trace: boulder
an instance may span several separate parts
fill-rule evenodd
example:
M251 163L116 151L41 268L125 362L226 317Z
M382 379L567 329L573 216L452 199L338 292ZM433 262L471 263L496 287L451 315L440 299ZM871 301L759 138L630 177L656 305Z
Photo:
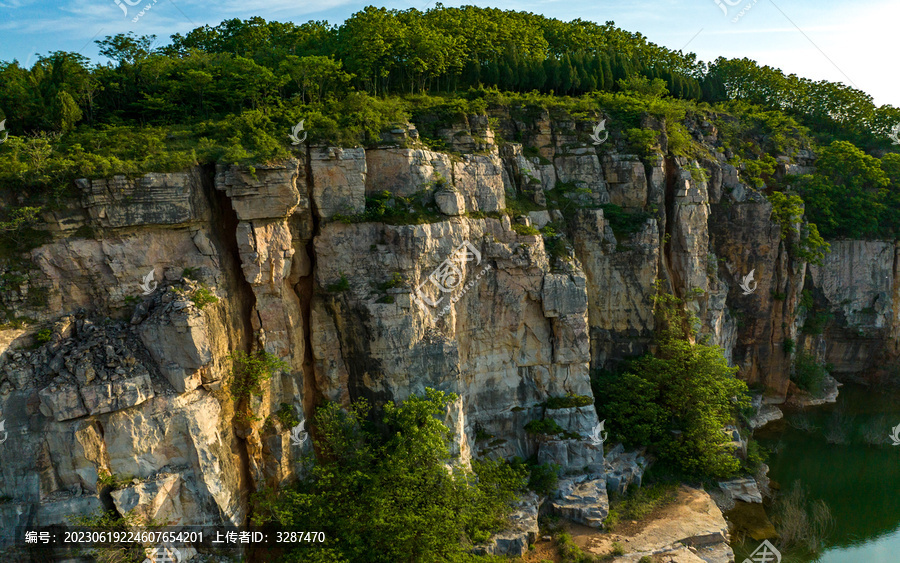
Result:
M466 212L465 199L459 192L448 190L441 190L434 194L435 201L442 214L453 216L457 216L462 215Z
M78 180L75 185L80 188L82 205L93 224L106 228L116 228L155 225L171 225L187 223L201 219L208 211L208 204L201 185L200 170L195 168L187 172L165 173L149 173L134 179L119 175L106 179Z
M310 147L310 163L313 180L312 195L319 218L330 218L336 214L351 215L365 212L366 178L366 154L364 148L316 147Z
M213 362L206 319L202 311L190 305L188 301L179 300L156 308L150 317L139 325L139 332L141 339L162 373L180 394L197 388L202 382L200 370Z
M645 457L645 450L641 448L632 452L625 452L622 444L617 444L605 457L605 472L608 491L615 491L622 495L626 493L629 487L633 485L637 487L641 487L643 474L649 465L648 461Z
M585 279L583 275L555 274L546 274L544 278L544 282L542 290L542 304L545 317L557 317L574 314L583 314L587 309L587 295L585 289Z
M528 551L528 547L536 541L539 532L538 515L540 504L538 497L534 492L528 492L516 503L516 507L508 518L509 525L502 531L494 535L487 544L477 546L473 551L475 554L519 557L524 556Z
M506 207L506 193L508 189L512 190L512 185L499 157L495 155L476 155L464 154L462 161L453 162L453 182L455 189L461 193L466 203L466 211L497 212Z
M717 483L721 489L722 489L729 500L738 500L750 503L762 503L763 499L756 481L751 478L741 478Z
M369 195L386 191L399 196L408 197L429 187L442 180L449 183L452 177L451 161L449 155L422 149L392 148L375 148L366 151L366 170L365 191Z
M300 179L300 162L296 159L289 159L276 164L256 164L251 172L246 166L217 164L215 183L216 189L225 191L239 220L246 221L254 219L289 216L303 203L305 208L307 197L305 193L301 194L298 187Z
M606 488L606 482L604 478L592 478L587 475L582 475L577 477L560 480L556 496L551 502L551 507L554 512L567 519L577 523L596 528L601 528L609 510L609 506Z

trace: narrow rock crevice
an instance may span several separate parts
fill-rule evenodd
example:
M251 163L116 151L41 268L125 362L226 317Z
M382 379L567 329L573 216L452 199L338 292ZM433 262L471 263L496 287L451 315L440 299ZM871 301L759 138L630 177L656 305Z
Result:
M675 224L675 200L676 166L673 156L665 156L665 212L666 216L664 233L661 242L662 247L660 252L661 268L660 272L665 278L673 295L681 297L679 290L681 284L678 275L673 266L673 245L672 241Z
M308 198L312 224L311 235L305 249L309 265L309 273L305 276L301 276L293 288L299 300L303 335L304 340L302 364L303 396L304 419L310 420L314 412L315 406L321 399L316 381L312 339L312 323L311 316L312 300L315 288L314 281L317 265L315 246L316 239L320 234L321 228L316 201L314 197L314 178L312 172L310 147L308 142L305 146L303 168L305 174L306 194ZM312 432L311 426L307 423L306 428Z
M215 165L207 165L203 168L202 181L203 191L207 196L211 211L211 219L210 228L213 235L212 239L217 247L221 270L226 273L224 291L227 298L225 302L232 305L232 310L226 311L226 317L237 331L235 335L237 341L228 342L231 350L241 349L248 353L252 350L254 339L252 317L255 313L256 297L250 284L244 277L237 238L239 219L226 192L215 188ZM250 456L246 442L240 432L235 431L237 450L240 460L242 482L247 484L241 491L248 491L253 480L250 468Z

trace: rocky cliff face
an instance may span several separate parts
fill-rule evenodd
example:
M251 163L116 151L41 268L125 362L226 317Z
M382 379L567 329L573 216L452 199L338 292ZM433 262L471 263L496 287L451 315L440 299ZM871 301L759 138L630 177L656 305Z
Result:
M546 410L544 400L565 395L592 396L589 373L648 350L655 330L651 300L656 281L685 300L701 321L703 335L722 347L747 381L765 386L767 402L782 403L790 393L791 343L835 365L835 373L861 378L876 375L885 358L897 356L900 248L885 242L835 241L822 267L792 260L765 197L739 181L737 171L716 148L715 131L696 132L718 158L700 161L658 155L642 159L619 150L614 139L599 147L583 143L585 124L540 117L529 124L499 115L499 134L524 141L498 146L485 118L474 118L441 132L454 154L416 148L414 128L395 133L399 144L377 149L308 147L291 160L267 165L199 167L180 173L78 182L80 197L70 208L44 218L53 238L7 269L2 301L10 316L32 318L28 327L0 330L0 414L9 438L0 445L0 518L15 525L48 525L104 507L186 524L241 523L247 518L249 492L292 480L308 443L292 446L287 420L305 421L322 401L398 401L431 387L460 394L448 414L460 456L533 456L573 469L604 472L603 450L586 438L598 421L593 406ZM249 403L254 417L240 416L230 393L231 351L266 350L288 363ZM407 224L355 221L371 196L384 192L434 203L441 216ZM567 432L556 439L524 432L528 421L551 417ZM609 203L642 220L626 230L600 205ZM809 314L831 314L819 335L801 331ZM745 296L738 283L753 270L759 287ZM514 201L527 201L536 211L501 214ZM102 485L107 474L120 480L114 491ZM533 234L549 223L561 236ZM196 299L200 289L219 298L213 303Z

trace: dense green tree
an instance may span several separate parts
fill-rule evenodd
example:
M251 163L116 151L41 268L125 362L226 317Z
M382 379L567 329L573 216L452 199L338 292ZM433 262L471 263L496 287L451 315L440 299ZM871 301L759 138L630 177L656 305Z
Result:
M729 444L732 440L725 432L725 426L736 422L738 412L749 406L746 384L736 378L737 368L729 366L721 348L694 342L696 334L692 327L693 321L684 311L682 302L672 296L663 294L656 298L655 305L659 320L655 352L633 361L623 375L601 374L594 379L594 390L600 418L606 419L614 436L630 445L651 445L662 462L689 475L704 475L717 478L729 477L739 469L740 464Z
M889 227L882 222L885 211L884 202L888 197L891 180L882 168L880 160L865 153L847 141L836 141L823 150L818 160L815 173L801 179L798 189L806 204L806 213L810 220L819 226L823 235L829 237L872 238L890 232Z
M503 524L516 491L525 487L525 470L500 462L474 463L475 474L458 465L448 466L450 431L441 419L447 415L447 407L457 396L429 389L424 397L411 397L399 405L387 402L377 425L372 425L369 406L358 400L347 411L328 403L317 411L313 433L318 456L308 477L293 488L258 496L257 511L259 521L274 521L286 526L325 532L326 544L307 549L301 546L291 557L291 561L307 561L324 547L333 561L380 563L439 561L453 562L475 560L466 553L466 541L482 541Z
M142 36L135 36L132 31L127 34L118 34L95 42L99 47L99 54L117 62L121 66L127 64L134 64L144 59L152 53L152 46L156 39L156 35Z

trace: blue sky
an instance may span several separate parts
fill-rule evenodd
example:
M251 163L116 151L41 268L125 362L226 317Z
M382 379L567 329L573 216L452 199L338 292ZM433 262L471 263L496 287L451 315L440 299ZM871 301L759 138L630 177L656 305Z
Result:
M900 2L894 0L701 0L527 0L522 2L499 0L488 2L443 2L447 7L467 4L528 11L565 20L580 18L599 22L612 21L624 29L642 33L653 42L674 49L696 52L702 60L712 61L719 56L749 58L810 79L843 82L871 94L876 104L890 104L900 108L900 73L897 26L900 21ZM118 33L156 34L162 44L171 34L207 24L216 25L224 19L257 16L270 20L303 22L312 19L338 23L368 4L400 9L412 7L423 9L433 5L433 1L377 3L342 0L311 1L291 0L119 0L128 10L127 16L115 0L0 0L0 60L16 60L30 64L37 54L55 50L76 51L96 59L94 40ZM135 24L132 19L147 5L153 5ZM741 8L751 7L741 15Z

